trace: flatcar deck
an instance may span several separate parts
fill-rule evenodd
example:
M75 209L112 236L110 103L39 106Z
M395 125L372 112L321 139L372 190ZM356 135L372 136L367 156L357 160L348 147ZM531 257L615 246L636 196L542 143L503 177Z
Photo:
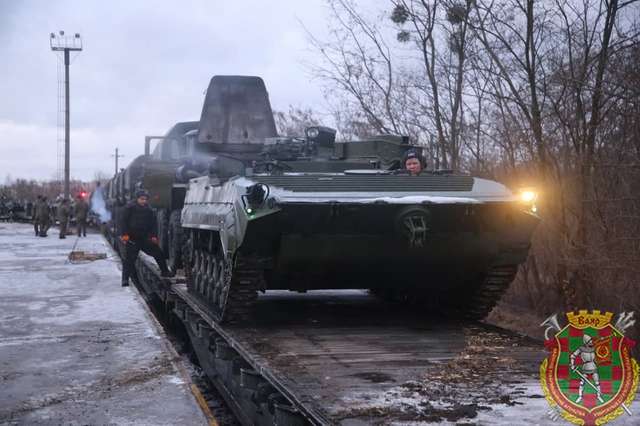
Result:
M434 417L432 410L415 407L403 407L401 401L404 390L421 391L426 394L438 387L433 377L452 373L464 375L475 374L484 375L487 382L495 378L500 362L509 364L509 375L524 383L534 381L543 355L540 345L504 332L498 332L480 324L446 322L413 313L382 303L365 293L356 291L345 294L322 292L316 295L270 294L260 300L255 319L257 326L227 328L234 339L252 355L257 365L271 374L313 412L330 423L340 423L358 420L368 423L389 421L401 413L408 419L421 420ZM469 348L482 339L494 353L478 354L469 354ZM511 400L508 388L488 398ZM484 361L495 361L493 366Z
M269 292L259 297L251 325L221 326L212 320L203 304L187 291L186 286L176 280L170 287L167 280L156 279L155 292L160 291L186 325L204 369L236 408L240 421L246 424L337 424L343 425L420 423L545 424L549 408L539 386L538 371L545 354L541 343L481 323L449 322L382 302L362 291L293 293L287 292ZM157 276L157 268L143 255L140 268L156 272L147 274Z

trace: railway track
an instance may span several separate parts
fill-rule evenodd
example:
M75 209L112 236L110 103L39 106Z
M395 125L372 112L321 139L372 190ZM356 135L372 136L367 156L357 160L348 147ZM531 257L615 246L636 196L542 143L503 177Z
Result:
M411 422L476 422L490 424L512 416L519 420L530 418L533 424L540 424L548 408L537 383L538 364L545 357L541 343L477 322L449 322L379 300L361 291L334 292L324 291L302 295L283 291L268 292L258 298L249 325L219 325L201 300L188 291L184 278L163 279L152 258L141 253L137 263L141 292L184 324L201 368L222 395L240 422L245 425L380 424Z

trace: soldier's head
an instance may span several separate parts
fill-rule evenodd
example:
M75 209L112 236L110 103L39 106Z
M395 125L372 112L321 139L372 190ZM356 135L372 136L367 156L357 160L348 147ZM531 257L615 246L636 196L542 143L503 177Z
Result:
M419 175L422 170L422 163L418 152L414 150L408 150L405 154L403 159L404 167L413 177Z
M139 189L136 193L136 201L138 205L143 206L147 205L149 196L149 194L146 190L142 189Z
M591 336L587 334L584 334L583 337L583 344L587 346L593 346L593 340Z

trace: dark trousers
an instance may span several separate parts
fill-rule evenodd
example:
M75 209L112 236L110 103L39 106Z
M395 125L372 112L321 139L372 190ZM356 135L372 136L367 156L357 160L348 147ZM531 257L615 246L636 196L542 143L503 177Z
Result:
M123 282L131 278L134 282L138 282L138 278L135 266L136 260L140 251L152 256L156 261L161 271L164 273L168 272L168 268L162 251L158 245L153 243L150 240L136 241L131 240L123 245L124 253L123 259L122 278Z
M60 238L65 238L67 233L68 223L68 219L66 220L60 220L59 225L60 232L59 234Z
M50 227L50 223L47 221L45 222L39 222L39 235L45 237L43 236L47 236L47 231L48 231Z
M79 238L81 235L86 237L86 219L84 218L77 218L77 234Z
M36 220L34 220L34 227L35 235L38 236L40 235L39 224L40 223Z

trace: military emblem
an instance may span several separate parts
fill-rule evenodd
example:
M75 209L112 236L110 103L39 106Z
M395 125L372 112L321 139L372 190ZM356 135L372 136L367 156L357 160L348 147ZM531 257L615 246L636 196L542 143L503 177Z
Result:
M544 394L551 407L549 414L554 421L561 417L572 423L582 425L601 425L610 421L623 414L633 415L629 407L635 396L638 383L638 363L631 357L630 352L635 343L623 335L624 331L635 323L633 312L620 314L616 322L612 324L613 313L607 312L581 310L577 313L566 313L568 324L562 328L555 314L540 325L547 327L545 331L545 346L550 353L542 363L540 369L540 379ZM550 331L557 332L552 337Z

